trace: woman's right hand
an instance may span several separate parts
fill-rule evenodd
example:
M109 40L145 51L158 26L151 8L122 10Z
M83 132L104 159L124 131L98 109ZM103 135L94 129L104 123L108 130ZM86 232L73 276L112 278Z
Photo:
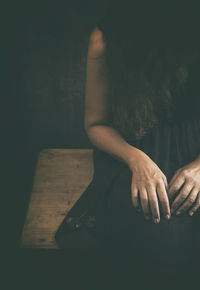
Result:
M139 150L135 156L129 167L133 174L132 177L131 191L132 193L132 201L137 210L141 211L142 209L144 216L147 220L152 219L154 223L159 223L160 219L159 200L161 205L163 214L166 219L170 219L171 215L169 201L167 192L168 184L166 176L164 174L152 159L146 154L143 151Z

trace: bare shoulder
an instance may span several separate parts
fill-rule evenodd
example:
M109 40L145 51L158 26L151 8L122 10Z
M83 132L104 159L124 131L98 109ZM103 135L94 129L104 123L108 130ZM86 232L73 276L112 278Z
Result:
M97 41L99 42L100 40L100 42L104 40L104 36L103 33L100 28L96 26L97 27L94 27L90 35L90 40L95 42Z
M95 59L100 57L104 55L106 47L106 41L103 32L97 27L95 27L90 34L89 38L88 55L91 58L95 58Z

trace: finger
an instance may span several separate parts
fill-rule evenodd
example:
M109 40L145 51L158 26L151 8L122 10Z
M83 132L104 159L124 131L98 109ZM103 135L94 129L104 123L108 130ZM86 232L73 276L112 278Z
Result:
M177 170L171 179L169 183L169 186L171 186L174 181L178 176L180 172Z
M168 190L168 186L169 188L168 183L166 176L164 174L163 179L165 186L166 190Z
M197 210L200 206L200 192L199 192L195 202L194 206L190 209L189 214L191 216L196 212L194 211L198 211Z
M131 194L132 198L132 202L135 208L139 211L140 211L139 195L138 188L135 186L133 186L132 189L132 196Z
M186 200L183 204L183 205L178 208L176 212L176 215L178 215L187 210L193 205L197 197L199 190L198 188L194 187L193 188L191 192Z
M170 219L171 214L170 213L170 208L169 201L166 190L164 183L162 181L157 184L157 192L161 205L163 213L163 215L164 215L166 219Z
M149 204L148 195L146 190L144 187L139 190L140 192L140 198L141 206L145 217L148 221L150 218L150 211Z
M185 182L185 178L181 177L183 176L178 176L169 187L168 192L168 196L170 200L174 195L181 187L184 183Z
M173 213L185 200L189 194L191 190L193 187L193 185L191 183L187 182L187 184L186 182L178 195L173 202L171 206L171 212Z
M157 197L156 190L155 186L151 185L149 185L147 190L148 192L149 202L151 210L153 221L155 223L159 223L160 221L160 215L158 201Z

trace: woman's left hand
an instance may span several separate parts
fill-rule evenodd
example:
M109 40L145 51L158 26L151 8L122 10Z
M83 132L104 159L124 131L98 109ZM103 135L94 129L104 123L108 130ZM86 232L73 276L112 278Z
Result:
M176 215L180 214L184 212L190 208L189 213L191 217L197 210L200 206L200 162L199 158L198 158L185 166L177 170L174 175L170 181L168 188L168 196L170 200L174 195L181 187L183 184L183 186L179 193L174 200L171 205L171 212L176 214Z

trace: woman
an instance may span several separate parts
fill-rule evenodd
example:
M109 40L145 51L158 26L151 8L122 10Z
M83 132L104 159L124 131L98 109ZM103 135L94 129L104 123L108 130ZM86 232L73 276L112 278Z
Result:
M200 239L199 231L200 225L199 209L200 205L200 118L199 114L200 96L200 85L198 80L200 69L200 51L198 41L191 33L195 33L196 19L194 14L187 19L184 14L179 15L173 2L173 7L167 6L153 7L152 3L148 6L134 3L111 6L103 18L97 22L90 35L88 49L84 127L91 142L94 146L94 173L93 180L68 214L56 234L56 239L60 247L65 247L69 241L70 234L88 228L102 247L119 247L132 250L133 255L150 263L156 262L168 265L186 264L197 257Z

